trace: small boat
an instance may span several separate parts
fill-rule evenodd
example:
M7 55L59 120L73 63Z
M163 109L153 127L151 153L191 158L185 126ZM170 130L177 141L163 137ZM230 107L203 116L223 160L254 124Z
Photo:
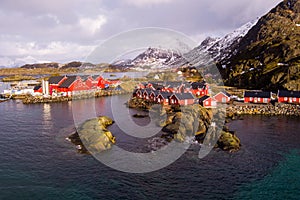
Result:
M0 103L3 102L7 101L8 100L10 99L1 94L0 97Z

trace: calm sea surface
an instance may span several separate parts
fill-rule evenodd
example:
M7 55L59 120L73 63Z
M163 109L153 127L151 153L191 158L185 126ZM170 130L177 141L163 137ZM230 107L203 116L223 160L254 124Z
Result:
M236 131L243 145L241 150L236 153L230 153L214 150L204 159L198 159L198 152L192 147L182 157L172 164L158 171L144 174L132 174L116 171L104 165L91 156L78 154L74 146L64 139L71 133L74 123L72 109L72 102L48 104L25 105L17 101L8 101L0 104L0 145L1 149L0 164L0 199L138 199L290 199L300 199L300 119L281 117L272 117L250 116L231 123L230 128ZM110 97L95 99L95 110L97 115L111 115ZM132 138L124 136L122 144L129 149L136 144ZM122 138L122 133L116 124L110 128L117 138ZM82 107L89 105L89 99L82 101ZM144 144L140 144L141 152ZM120 96L120 103L124 100Z

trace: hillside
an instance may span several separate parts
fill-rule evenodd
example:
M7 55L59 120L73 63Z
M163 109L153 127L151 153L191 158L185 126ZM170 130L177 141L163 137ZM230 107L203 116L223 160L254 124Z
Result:
M221 71L227 85L237 86L241 87L257 89L271 89L275 90L281 88L291 89L293 90L300 89L300 5L300 1L296 0L285 0L260 19L259 20L240 41L235 50L237 53L232 55L218 63L219 70Z

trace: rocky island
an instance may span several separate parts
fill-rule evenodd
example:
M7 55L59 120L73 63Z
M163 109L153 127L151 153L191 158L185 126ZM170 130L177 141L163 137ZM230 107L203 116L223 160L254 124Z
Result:
M110 118L105 116L101 116L96 118L90 119L81 124L74 133L66 138L74 144L75 144L77 149L79 153L94 153L99 152L110 149L112 145L116 143L115 138L109 130L107 130L107 127L113 124L115 122Z
M196 104L187 106L165 106L154 104L148 101L143 100L138 98L131 98L127 103L128 107L138 109L149 110L149 114L152 118L156 120L156 124L162 128L163 134L160 136L168 141L175 140L179 142L184 142L186 139L186 137L195 137L195 140L201 144L205 138L208 140L219 140L215 146L215 147L224 150L232 152L240 149L241 145L240 141L233 131L229 131L228 127L224 125L226 116L226 112L217 112L216 110L210 109L205 108L200 105ZM208 132L213 120L218 122L219 126L223 126L220 134L218 131L212 132Z

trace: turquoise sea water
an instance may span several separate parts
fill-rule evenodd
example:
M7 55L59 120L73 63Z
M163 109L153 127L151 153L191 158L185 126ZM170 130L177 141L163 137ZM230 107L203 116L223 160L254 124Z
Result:
M0 199L121 199L274 199L300 199L299 188L300 173L299 169L300 159L300 118L250 116L231 123L230 128L236 131L243 145L241 150L236 153L231 153L215 150L203 159L198 158L199 146L193 145L182 157L172 164L158 171L144 174L130 174L114 170L104 165L91 156L78 154L74 146L64 139L73 131L74 124L72 110L72 102L48 104L25 105L17 101L8 101L0 104L0 148ZM143 150L144 146L136 143L134 139L125 135L115 123L110 129L116 136L119 143L127 148L139 148ZM96 114L111 116L110 97L96 99ZM83 100L82 106L89 105L89 100Z
M258 180L248 183L241 187L236 199L299 199L300 195L300 168L299 170L300 162L300 152L297 148L297 150L291 150L289 153L285 154L283 160L271 171L262 179Z

